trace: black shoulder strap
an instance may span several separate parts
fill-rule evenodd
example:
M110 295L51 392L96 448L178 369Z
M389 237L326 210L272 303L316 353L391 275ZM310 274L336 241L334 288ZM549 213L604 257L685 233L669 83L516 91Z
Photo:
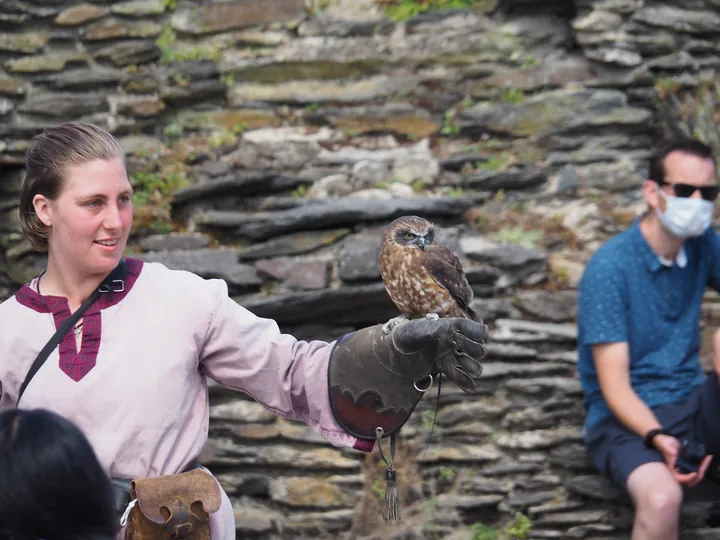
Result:
M125 268L124 260L121 260L119 264L98 287L68 319L64 321L60 327L40 352L33 363L19 391L16 406L19 402L30 381L42 366L50 354L60 343L71 327L73 327L98 297L101 293L116 292L121 292L124 290Z

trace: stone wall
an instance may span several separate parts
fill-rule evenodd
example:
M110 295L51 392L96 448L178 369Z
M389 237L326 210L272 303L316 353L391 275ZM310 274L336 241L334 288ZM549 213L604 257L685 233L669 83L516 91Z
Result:
M653 141L670 130L693 132L720 148L714 121L716 95L714 70L719 61L720 3L714 0L652 2L633 0L482 1L472 10L431 10L404 21L394 21L382 11L391 3L362 0L241 0L225 2L158 0L82 4L58 0L4 1L0 13L0 294L5 299L45 263L20 236L16 209L24 153L32 136L44 127L69 119L91 120L115 133L128 151L128 167L136 188L136 223L128 254L227 280L232 296L255 313L276 319L283 329L303 339L332 339L349 330L382 321L396 314L380 282L377 259L381 230L393 217L414 212L434 220L441 240L461 257L477 298L473 306L492 327L482 389L470 397L445 384L430 445L424 448L433 423L434 396L427 396L403 433L400 469L404 519L399 533L379 522L378 456L334 449L302 425L276 418L250 399L212 386L211 439L204 461L217 473L235 503L239 538L333 537L424 538L612 538L627 537L632 514L629 503L593 473L582 448L580 388L575 376L575 286L587 258L607 237L624 229L643 207L638 189ZM683 513L684 538L711 538L718 516L714 504L689 502ZM706 314L716 311L709 295Z

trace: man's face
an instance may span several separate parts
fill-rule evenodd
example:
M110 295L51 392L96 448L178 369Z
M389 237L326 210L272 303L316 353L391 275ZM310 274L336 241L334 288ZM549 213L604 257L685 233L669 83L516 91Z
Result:
M659 185L651 181L647 182L644 191L646 202L653 208L658 208L661 212L665 212L667 204L666 200L658 194L656 190L661 189L666 196L688 197L696 199L704 198L701 190L692 188L709 187L717 187L715 168L712 161L691 154L675 151L668 154L664 160L665 176L664 182ZM718 194L705 192L706 197Z

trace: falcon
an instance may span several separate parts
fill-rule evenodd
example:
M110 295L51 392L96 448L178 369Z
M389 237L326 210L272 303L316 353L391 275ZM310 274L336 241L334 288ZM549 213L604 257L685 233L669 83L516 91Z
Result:
M397 325L409 319L425 317L429 319L437 319L441 317L463 317L477 321L477 316L470 306L474 294L468 282L459 259L452 251L434 242L434 228L432 223L425 219L417 216L403 216L393 221L385 230L379 255L380 272L386 289L392 301L400 311L401 315L390 320L383 326L384 332L389 332Z

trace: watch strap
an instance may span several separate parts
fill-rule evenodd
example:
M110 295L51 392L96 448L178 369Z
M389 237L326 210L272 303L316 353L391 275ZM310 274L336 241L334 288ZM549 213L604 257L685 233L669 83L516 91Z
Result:
M654 437L660 434L669 435L668 431L664 428L656 428L649 430L646 434L644 438L644 444L646 448L651 449L653 448L653 441Z

